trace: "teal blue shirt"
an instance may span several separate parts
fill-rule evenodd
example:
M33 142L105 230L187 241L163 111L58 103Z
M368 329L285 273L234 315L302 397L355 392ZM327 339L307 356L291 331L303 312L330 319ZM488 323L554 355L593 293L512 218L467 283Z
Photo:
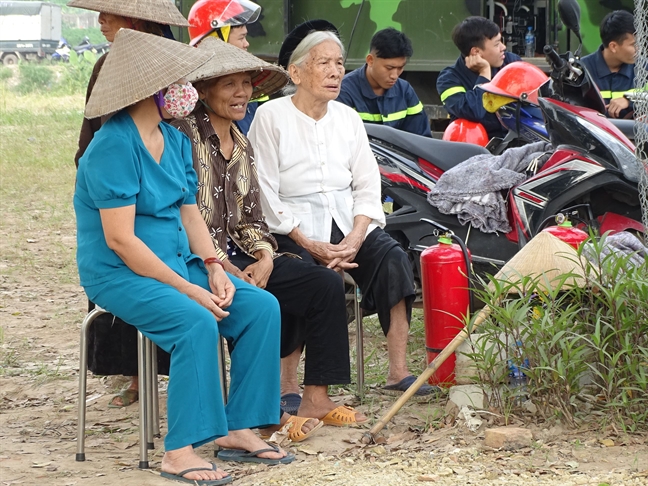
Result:
M105 282L117 277L119 272L132 273L120 257L107 246L101 222L99 209L117 208L135 205L135 234L165 263L180 275L187 278L186 262L197 257L191 253L187 236L181 220L180 208L183 204L196 204L197 178L193 168L191 143L185 135L165 123L159 125L164 138L164 150L159 164L154 160L145 146L131 117L126 110L122 110L103 125L95 135L79 163L74 199L74 205L77 222L77 261L81 286L89 286Z

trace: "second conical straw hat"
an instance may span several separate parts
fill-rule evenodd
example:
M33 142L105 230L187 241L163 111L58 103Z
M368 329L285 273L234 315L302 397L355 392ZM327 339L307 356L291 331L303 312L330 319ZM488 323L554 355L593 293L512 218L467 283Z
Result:
M159 24L185 27L189 27L189 23L176 7L174 2L170 0L72 0L67 3L67 6L107 13L120 16L151 21Z
M117 33L113 44L100 71L85 110L85 118L94 118L115 112L151 96L155 93L186 76L213 57L211 53L193 48L181 43L161 37L128 29L120 29Z
M269 63L233 45L214 37L206 37L200 43L196 49L214 54L211 60L186 77L189 81L194 82L215 78L231 74L250 71L254 73L252 77L252 83L254 87L253 98L271 95L286 85L288 81L288 74L283 68Z
M538 286L545 290L554 290L561 285L568 286L582 286L585 282L583 265L580 260L577 252L574 248L548 232L543 231L530 240L514 257L510 259L496 275L496 279L516 284L520 282L523 277L527 276L538 280ZM574 274L562 282L561 276L565 274ZM514 293L515 288L509 290Z

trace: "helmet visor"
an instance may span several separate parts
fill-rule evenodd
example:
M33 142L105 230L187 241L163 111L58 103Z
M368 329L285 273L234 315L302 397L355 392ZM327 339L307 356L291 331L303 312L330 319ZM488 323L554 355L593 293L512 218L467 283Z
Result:
M225 26L231 26L231 27L244 25L257 21L261 12L261 6L249 0L231 0L227 5L221 15L211 21L212 28L219 28Z

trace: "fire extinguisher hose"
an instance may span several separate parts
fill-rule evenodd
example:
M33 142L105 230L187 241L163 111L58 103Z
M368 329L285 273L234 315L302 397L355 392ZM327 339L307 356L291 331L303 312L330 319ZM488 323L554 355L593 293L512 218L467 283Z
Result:
M473 295L473 290L476 284L468 251L464 242L462 239L453 233L449 233L449 235L461 248L464 258L466 266L467 272L467 276L469 284L468 288L469 296L469 310L471 316L474 312Z

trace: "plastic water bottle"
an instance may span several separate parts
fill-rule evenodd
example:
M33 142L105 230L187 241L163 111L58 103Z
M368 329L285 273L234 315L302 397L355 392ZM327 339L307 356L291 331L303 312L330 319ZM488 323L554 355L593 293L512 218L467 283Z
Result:
M525 36L525 57L535 57L535 36L531 26L529 26L527 32Z
M516 341L514 354L516 359L508 359L509 379L509 385L517 397L517 402L521 403L525 398L526 393L527 377L523 370L529 369L530 364L528 358L522 358L522 341Z

